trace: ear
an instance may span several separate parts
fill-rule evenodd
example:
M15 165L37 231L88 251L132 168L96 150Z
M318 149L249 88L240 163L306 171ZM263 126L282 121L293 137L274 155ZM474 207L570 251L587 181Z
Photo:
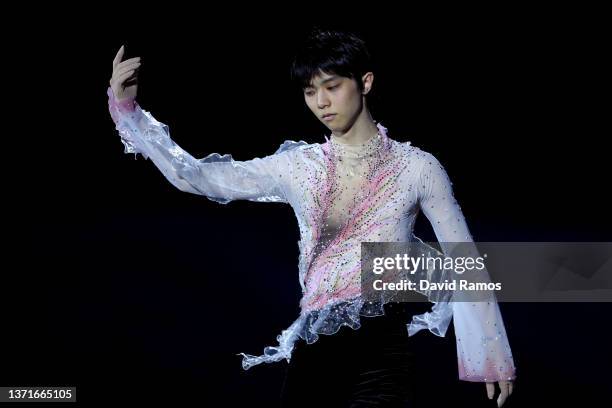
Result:
M367 72L362 76L363 88L362 94L365 95L370 92L374 78L374 74L371 72Z

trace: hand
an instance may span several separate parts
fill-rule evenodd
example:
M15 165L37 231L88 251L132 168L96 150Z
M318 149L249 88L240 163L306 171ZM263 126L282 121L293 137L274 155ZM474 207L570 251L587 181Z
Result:
M110 85L117 101L132 99L136 99L137 87L136 79L137 71L140 65L140 57L135 57L121 62L124 54L124 46L121 46L116 55L113 61L113 70Z
M513 388L513 381L499 381L498 384L500 389L500 393L497 399L497 403L498 407L502 406L508 397L508 396L512 394ZM487 394L489 399L493 399L495 392L495 382L487 382L486 384Z

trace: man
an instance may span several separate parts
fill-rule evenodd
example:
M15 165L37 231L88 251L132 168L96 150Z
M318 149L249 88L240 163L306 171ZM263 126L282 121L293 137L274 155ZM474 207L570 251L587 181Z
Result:
M297 54L292 66L292 76L302 89L306 104L313 113L332 133L324 144L287 141L272 155L245 161L236 161L229 155L212 154L198 161L182 149L171 139L165 125L157 121L135 103L137 84L132 80L141 63L137 57L122 62L124 47L120 49L113 62L113 73L108 91L110 111L127 152L140 154L151 159L171 183L181 190L201 195L223 204L236 200L288 203L294 208L301 233L299 275L303 293L300 317L278 337L279 346L265 348L262 356L243 354L243 368L284 359L290 362L283 392L285 406L312 405L328 394L337 398L335 405L377 401L382 407L408 403L416 390L410 389L412 351L401 349L408 343L396 342L396 332L405 334L405 327L391 318L391 306L385 302L366 302L360 292L360 242L402 241L412 234L415 217L421 209L430 221L440 242L468 242L472 239L459 206L453 196L450 181L444 169L434 156L406 143L400 143L388 137L386 128L372 118L367 102L374 80L369 53L363 41L350 33L315 30ZM497 402L500 407L512 390L515 368L497 302L456 302L451 305L436 304L430 313L415 314L407 332L411 335L424 328L443 337L450 318L454 317L460 376L461 380L485 382L488 398L493 398L496 381L501 389ZM364 340L369 335L381 344L366 357L354 355ZM297 360L290 360L296 346ZM344 357L331 361L338 353Z

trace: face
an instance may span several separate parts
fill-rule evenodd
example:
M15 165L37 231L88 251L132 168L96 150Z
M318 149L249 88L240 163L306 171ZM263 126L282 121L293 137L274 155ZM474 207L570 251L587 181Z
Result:
M307 106L324 125L331 130L341 132L351 127L363 109L365 101L364 96L369 92L373 78L373 74L369 72L363 76L364 87L363 91L360 90L356 80L349 78L332 74L328 74L321 72L320 75L314 77L309 86L304 89L304 96Z

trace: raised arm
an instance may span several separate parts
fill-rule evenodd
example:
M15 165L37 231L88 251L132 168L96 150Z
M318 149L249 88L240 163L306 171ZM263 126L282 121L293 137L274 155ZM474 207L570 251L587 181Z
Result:
M275 153L271 155L246 161L235 161L230 154L221 155L213 153L201 159L196 159L171 140L168 126L158 121L148 112L142 109L135 99L136 92L133 85L125 86L141 63L128 60L121 62L123 46L113 61L113 75L110 86L107 91L110 114L125 147L125 153L139 154L151 160L155 165L173 185L182 191L202 195L214 201L225 204L234 200L246 200L262 202L289 202L291 195L290 175L293 167L294 149L306 142L285 141Z
M515 380L515 366L498 303L493 295L488 301L456 301L452 303L454 325L457 343L459 380L491 383L500 382L502 404L511 388L504 390L504 386L512 387L510 381ZM420 207L430 222L445 254L449 255L453 243L473 241L461 209L453 194L452 184L443 166L430 152L418 151L421 164L419 179L419 197ZM492 397L489 384L487 390Z

